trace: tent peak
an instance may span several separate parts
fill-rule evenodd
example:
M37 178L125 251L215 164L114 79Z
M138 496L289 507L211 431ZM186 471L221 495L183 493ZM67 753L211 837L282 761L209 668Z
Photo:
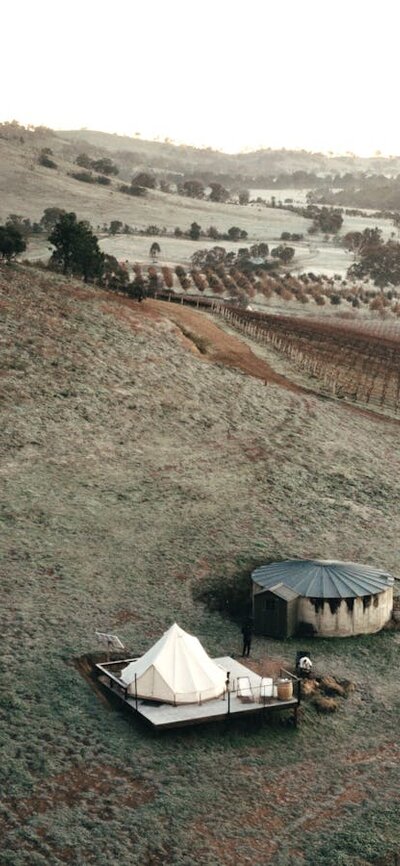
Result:
M121 673L121 677L128 687L129 694L137 693L140 697L174 703L186 703L199 702L223 695L225 688L226 674L207 654L197 637L185 632L177 623L173 623L157 642L141 657L132 661Z

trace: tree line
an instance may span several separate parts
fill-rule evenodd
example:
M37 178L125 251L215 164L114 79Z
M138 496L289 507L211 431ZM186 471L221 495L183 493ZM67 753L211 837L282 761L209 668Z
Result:
M50 266L64 273L83 277L84 281L93 280L115 287L126 284L126 273L114 257L102 252L98 245L98 240L87 220L78 220L75 212L66 213L62 208L47 208L38 224L12 213L4 225L0 225L0 258L9 262L26 250L28 234L47 231L49 243L54 247L50 260ZM400 285L400 243L391 238L384 242L381 230L368 228L361 232L348 232L341 241L346 249L353 253L354 260L347 272L351 279L371 280L378 288ZM222 246L216 246L211 249L200 249L192 257L193 267L214 267L223 263L239 266L242 271L263 270L273 270L277 264L288 266L294 257L296 251L285 242L302 236L283 232L280 244L270 250L267 243L254 244L250 247L242 247L236 252L227 252ZM318 222L321 231L337 230L340 215L333 210L323 208L313 219ZM247 233L237 227L231 227L225 235L217 234L216 239L239 241L247 238ZM202 234L200 225L193 222L187 235L197 241ZM208 237L216 236L209 230Z

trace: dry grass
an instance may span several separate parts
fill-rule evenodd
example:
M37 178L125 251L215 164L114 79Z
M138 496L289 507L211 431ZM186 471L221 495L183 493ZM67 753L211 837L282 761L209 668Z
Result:
M319 687L316 679L305 679L301 681L301 692L302 696L306 698L312 696L317 692Z
M2 647L4 670L0 691L2 761L0 767L0 817L4 828L2 866L40 866L83 863L87 866L147 866L164 862L176 866L265 863L272 857L277 866L335 866L334 856L346 865L392 853L397 826L399 670L397 632L343 641L317 641L312 650L319 673L358 685L333 715L317 714L305 700L303 721L298 731L276 724L201 728L154 737L132 719L103 703L73 662L96 649L95 630L116 631L133 655L144 652L174 620L199 637L211 655L240 654L241 632L233 622L193 599L193 589L210 577L229 578L271 552L378 562L396 573L398 560L399 514L397 431L394 426L262 381L224 363L230 359L190 352L168 313L147 302L141 305L53 276L20 268L0 268L4 323L1 446L2 604ZM267 671L294 663L298 642L254 639L252 661ZM203 334L190 320L189 331Z
M330 676L324 676L319 680L318 685L322 692L327 696L340 696L342 697L346 694L345 689L334 677Z
M338 702L334 698L328 697L323 696L318 694L313 699L313 704L316 708L318 712L323 713L335 713L338 709Z

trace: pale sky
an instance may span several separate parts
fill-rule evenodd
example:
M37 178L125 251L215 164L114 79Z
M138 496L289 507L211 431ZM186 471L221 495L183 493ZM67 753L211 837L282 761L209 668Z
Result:
M332 0L244 0L240 3L235 0L107 0L20 0L2 7L0 119L61 129L93 129L172 140L234 152L247 148L280 147L369 155L379 150L385 155L400 153L399 92L399 40L400 6L397 0Z

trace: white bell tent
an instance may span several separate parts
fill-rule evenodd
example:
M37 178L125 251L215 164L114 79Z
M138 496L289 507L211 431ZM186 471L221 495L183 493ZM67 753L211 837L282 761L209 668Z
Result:
M226 671L219 667L208 655L197 638L187 633L175 623L164 634L143 656L127 665L121 672L121 679L127 686L128 694L144 699L176 704L198 703L220 697L225 691Z

